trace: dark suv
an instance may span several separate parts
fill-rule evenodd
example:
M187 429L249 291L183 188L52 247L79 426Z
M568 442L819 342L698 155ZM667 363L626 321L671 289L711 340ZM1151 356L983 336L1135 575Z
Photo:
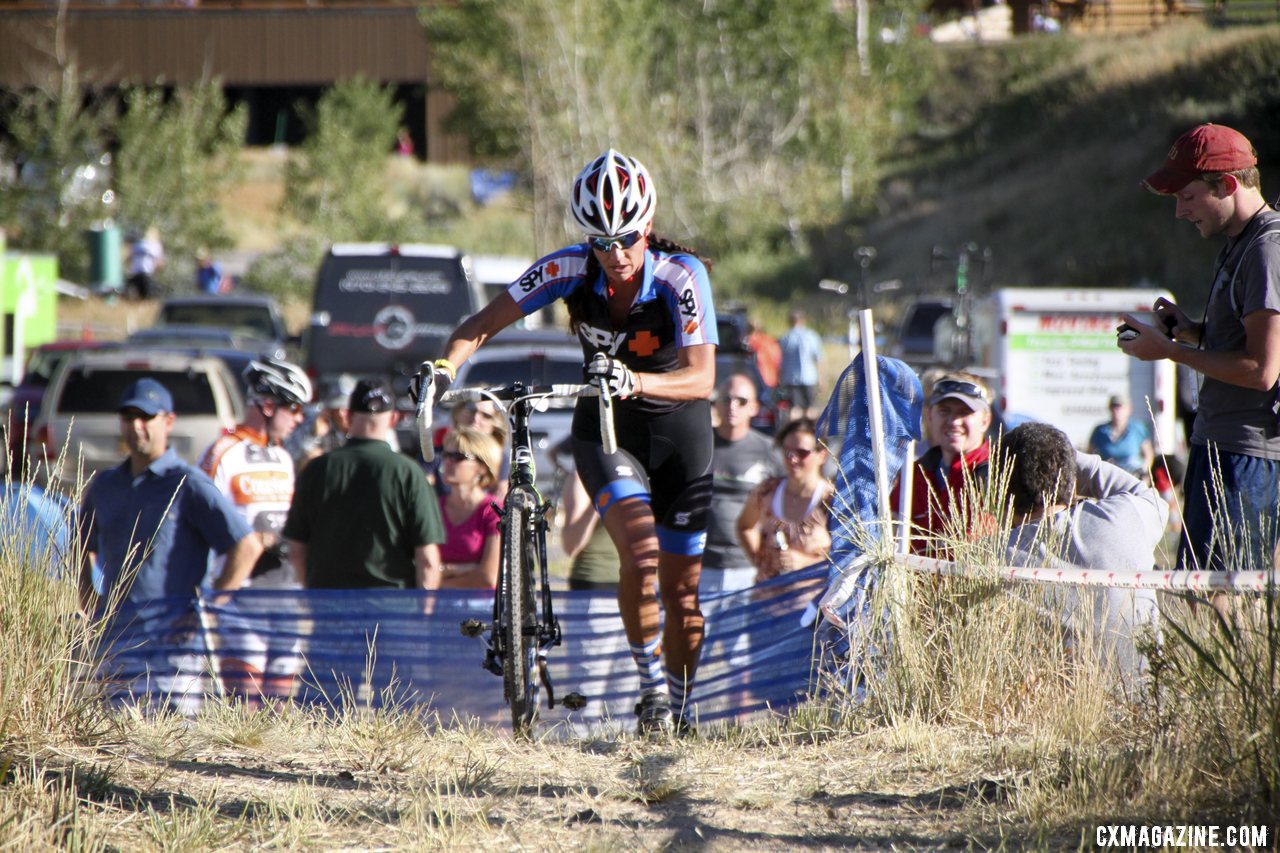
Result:
M321 379L339 375L382 376L394 382L401 393L421 362L437 358L448 336L464 318L476 312L483 303L482 288L473 277L467 257L455 248L424 245L336 244L327 253L317 274L312 314L307 333L305 366L310 374Z
M290 339L279 305L271 297L248 295L203 295L171 298L162 303L156 322L156 326L218 328L229 330L235 334L264 341L281 348L298 344L297 338Z

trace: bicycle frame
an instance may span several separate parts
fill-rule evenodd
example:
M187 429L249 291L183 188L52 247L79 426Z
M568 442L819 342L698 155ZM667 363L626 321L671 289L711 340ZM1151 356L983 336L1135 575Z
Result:
M501 556L490 625L471 619L462 623L462 633L474 637L489 633L483 668L504 678L504 695L511 707L513 727L517 734L528 734L537 715L538 681L546 692L548 709L556 707L556 696L546 661L547 652L562 641L562 631L553 607L547 555L548 513L554 510L536 489L532 440L528 421L537 401L554 396L567 397L600 396L602 411L609 399L607 393L601 398L599 385L526 386L518 382L503 387L450 390L442 398L443 402L490 400L509 417L512 432L512 455L505 506L500 511ZM560 703L572 711L585 706L586 699L576 692L567 694ZM609 424L611 434L612 416L610 409ZM420 406L419 419L425 410Z
M503 538L524 535L534 549L535 580L540 592L541 617L536 622L536 641L539 651L540 675L548 692L548 708L554 707L554 695L545 666L545 651L561 643L562 633L552 605L548 568L546 541L548 505L535 487L532 444L528 421L533 399L521 395L524 386L518 383L512 386L515 397L507 411L512 428L512 456L506 506L501 512L504 520L510 517L512 508L523 511L520 515L527 518L527 530L514 532L505 524L502 529ZM505 617L506 597L511 594L511 585L508 575L511 569L506 558L508 550L504 547L495 594L493 613L493 625L500 625ZM501 660L492 660L510 651L498 648L500 633L496 632L486 657L486 668L501 674Z

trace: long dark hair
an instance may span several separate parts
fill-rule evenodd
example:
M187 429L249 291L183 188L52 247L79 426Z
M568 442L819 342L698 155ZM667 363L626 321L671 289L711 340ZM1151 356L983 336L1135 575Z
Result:
M577 289L564 300L568 312L570 332L577 335L580 325L586 320L586 301L589 296L589 285ZM709 272L714 263L696 250L678 243L668 238L651 233L647 241L647 248L671 254L677 253L690 255L697 258ZM585 282L590 283L596 278L602 268L593 250L589 249L586 266L583 274Z

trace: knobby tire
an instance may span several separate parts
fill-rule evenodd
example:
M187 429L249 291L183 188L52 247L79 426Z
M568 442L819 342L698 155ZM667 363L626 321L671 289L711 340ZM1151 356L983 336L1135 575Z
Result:
M508 641L503 662L504 688L510 707L513 731L518 735L528 735L532 730L537 713L537 639L535 635L536 613L531 585L533 566L531 561L529 513L528 509L508 500L507 517L508 530L503 542L506 588L504 621L508 632Z

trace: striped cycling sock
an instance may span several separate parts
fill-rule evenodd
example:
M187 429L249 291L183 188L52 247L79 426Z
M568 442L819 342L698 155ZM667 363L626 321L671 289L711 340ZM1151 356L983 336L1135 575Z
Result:
M662 688L666 684L661 661L661 641L659 636L641 645L630 645L630 650L637 667L640 677L640 686L642 691Z
M686 702L692 692L693 678L667 671L666 680L673 712L678 716L684 716Z

